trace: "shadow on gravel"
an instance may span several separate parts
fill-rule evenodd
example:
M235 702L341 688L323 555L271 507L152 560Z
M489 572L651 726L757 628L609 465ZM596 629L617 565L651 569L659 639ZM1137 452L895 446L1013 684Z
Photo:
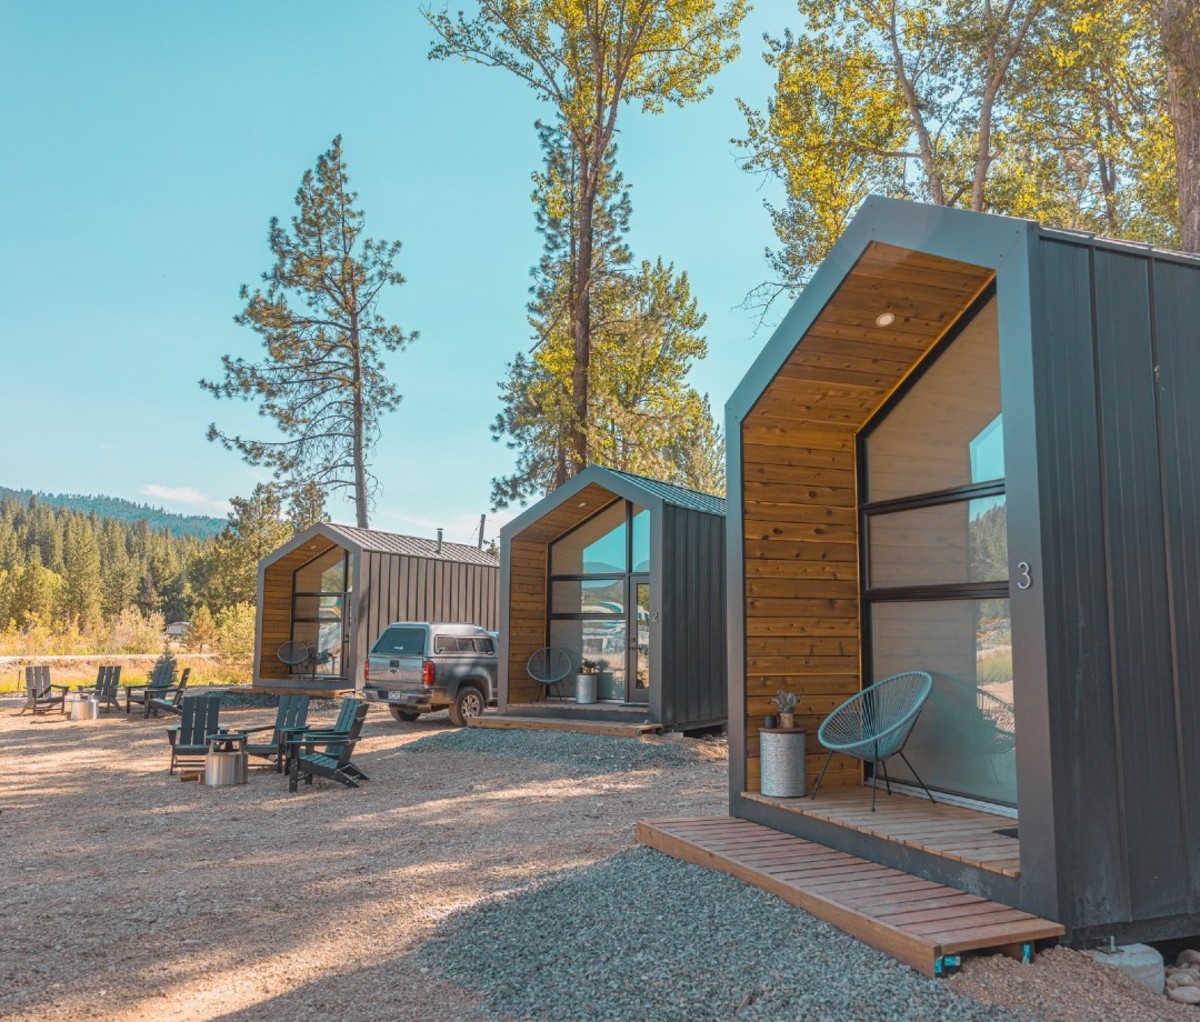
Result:
M464 987L500 1016L520 1020L644 1020L658 1022L705 1022L709 1020L753 1020L930 1022L934 1020L1016 1022L1017 1016L967 999L776 898L725 875L683 863L647 849L633 849L598 864L560 873L536 886L451 915L419 949L397 963L405 972L416 971Z

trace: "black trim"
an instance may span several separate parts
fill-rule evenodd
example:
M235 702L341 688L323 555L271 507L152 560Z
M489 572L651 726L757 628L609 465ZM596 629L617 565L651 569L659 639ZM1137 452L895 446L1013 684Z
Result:
M1003 478L952 488L861 504L860 513L868 516L915 509L1002 495L1006 493L1006 481ZM862 453L865 461L865 449Z
M863 603L955 600L1010 599L1010 581L1000 581L916 585L865 589L861 593Z

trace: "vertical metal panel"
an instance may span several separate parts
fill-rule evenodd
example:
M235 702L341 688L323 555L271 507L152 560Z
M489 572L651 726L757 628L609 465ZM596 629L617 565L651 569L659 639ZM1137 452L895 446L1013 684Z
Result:
M679 728L726 719L727 707L725 647L725 581L724 576L725 520L719 516L668 505L663 508L663 621L659 634L664 656L663 699L663 723Z
M1181 807L1175 737L1175 706L1166 575L1164 522L1159 467L1155 385L1150 312L1149 260L1143 255L1129 255L1097 249L1094 260L1097 325L1097 358L1101 416L1103 471L1110 566L1110 606L1120 774L1131 910L1135 918L1150 918L1178 911L1178 895L1185 859L1180 814Z
M1175 658L1176 742L1180 767L1179 790L1184 846L1187 851L1187 910L1200 912L1200 810L1195 794L1200 788L1200 476L1196 461L1200 446L1200 288L1200 267L1159 262L1154 266L1153 290L1160 410L1161 454L1168 567ZM1176 879L1182 889L1183 876Z
M1035 371L1040 382L1038 411L1044 565L1042 571L1048 643L1046 653L1053 750L1052 775L1055 809L1061 920L1119 918L1127 914L1127 896L1119 880L1124 871L1117 800L1116 731L1112 692L1104 528L1093 340L1092 291L1088 249L1043 241L1035 284Z

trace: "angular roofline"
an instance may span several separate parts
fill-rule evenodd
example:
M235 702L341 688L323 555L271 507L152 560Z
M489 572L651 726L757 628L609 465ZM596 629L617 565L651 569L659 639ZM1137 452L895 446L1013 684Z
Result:
M870 244L875 242L997 270L1008 254L1018 249L1024 251L1039 225L1030 221L869 195L744 376L726 404L727 438L738 433L740 421L753 407Z
M501 539L510 538L528 528L557 507L571 499L588 486L594 484L612 492L616 496L635 502L657 512L666 504L717 516L717 512L704 510L682 500L682 494L694 493L714 501L723 499L665 482L597 465L591 465L559 487L536 502L500 529ZM681 499L674 500L669 493L654 492L659 488L667 488L680 491ZM646 483L654 484L655 490L648 487Z
M335 545L348 549L357 554L375 550L388 553L399 553L362 543L353 533L358 532L377 532L425 543L436 543L436 540L396 533L389 533L384 530L360 530L356 527L330 522L318 522L299 533L290 540L264 557L260 562L260 570L268 567L318 535L323 536ZM402 556L426 557L459 563L498 567L500 559L489 556L488 563L484 565L481 556L467 560L454 556L447 556L448 552L460 548L479 555L476 549L461 544L444 541L442 554L407 553Z

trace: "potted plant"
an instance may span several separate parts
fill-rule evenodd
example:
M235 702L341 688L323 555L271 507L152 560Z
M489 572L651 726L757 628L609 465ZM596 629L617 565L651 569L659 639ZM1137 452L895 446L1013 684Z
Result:
M773 701L779 712L779 727L785 729L795 728L795 711L797 706L798 698L795 693L785 690L779 690Z
M576 678L576 704L589 704L597 702L597 681L601 665L598 661L582 659L579 672Z

